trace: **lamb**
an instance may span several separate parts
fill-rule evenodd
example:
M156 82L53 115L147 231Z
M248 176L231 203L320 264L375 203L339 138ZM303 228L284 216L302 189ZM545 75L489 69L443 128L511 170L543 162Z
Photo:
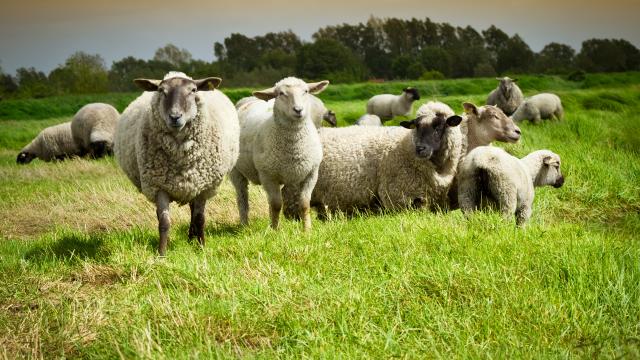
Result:
M136 79L134 84L146 91L125 109L119 121L115 136L114 153L120 166L139 191L156 205L159 228L159 255L164 256L167 248L170 224L170 203L189 204L191 212L189 238L197 238L201 246L205 244L204 231L206 201L215 195L223 178L235 165L239 151L239 125L236 111L232 103L223 93L216 89L221 82L221 78L213 77L195 80L181 72L169 72L162 80Z
M309 97L310 105L310 114L314 124L319 129L322 125L322 121L326 121L329 125L333 127L337 126L337 118L335 112L327 109L322 101L317 97L312 95ZM244 110L251 104L256 101L263 101L254 96L251 96L240 99L236 104L236 108L239 112ZM272 111L274 102L274 98L268 101L269 107Z
M563 107L560 99L557 95L549 93L542 93L533 96L525 100L518 108L512 116L514 121L520 121L526 119L538 124L543 119L549 119L554 117L558 120L562 120L564 113Z
M76 113L71 123L72 135L82 154L89 154L96 159L104 156L113 152L113 138L119 117L118 111L112 105L101 103L92 103L84 106Z
M412 87L403 88L403 92L400 95L384 94L374 96L367 102L367 113L370 114L379 116L383 122L397 116L410 116L413 102L420 99L420 95L418 90Z
M262 185L267 194L272 228L277 230L279 223L279 215L282 205L281 185L300 188L295 200L300 210L299 216L303 219L304 231L311 230L310 206L310 197L317 180L318 170L323 154L318 131L311 118L312 105L309 94L318 94L326 88L329 82L325 80L315 83L307 83L295 77L288 77L277 82L274 87L265 90L253 92L255 97L266 101L274 99L272 106L265 102L253 102L239 113L241 126L240 142L241 150L237 164L231 173L230 178L235 188L241 223L247 225L249 208L248 199L248 182Z
M18 164L26 164L31 162L34 158L38 158L44 161L49 162L55 160L62 160L71 157L76 156L80 154L80 150L74 141L71 130L71 122L66 122L61 124L55 125L44 129L26 146L21 151L18 155L16 160Z
M533 152L521 159L516 158L500 148L484 146L475 149L469 153L461 165L459 177L459 201L461 208L466 215L475 210L490 207L497 207L507 219L515 215L517 224L522 227L531 217L534 194L534 187L549 185L559 188L564 184L564 178L560 170L560 156L548 150L541 150Z
M312 205L317 208L320 218L327 218L326 208L333 212L339 210L349 212L361 209L374 209L379 206L388 209L398 209L410 207L426 207L434 209L445 205L448 190L458 165L462 149L462 135L458 126L463 119L456 115L448 116L443 113L434 113L433 116L422 116L410 121L403 121L400 127L362 127L356 126L332 129L326 128L319 130L323 146L324 157L320 167L318 181L312 195ZM287 194L296 193L296 189L287 189ZM294 212L288 209L294 206L287 205L288 212Z
M367 114L363 114L355 123L355 125L364 126L383 126L381 119L377 115Z
M517 85L517 79L512 79L508 77L504 77L495 79L500 81L500 82L497 88L492 91L488 96L486 104L489 105L495 105L501 109L506 115L510 115L514 113L518 107L523 103L523 93Z

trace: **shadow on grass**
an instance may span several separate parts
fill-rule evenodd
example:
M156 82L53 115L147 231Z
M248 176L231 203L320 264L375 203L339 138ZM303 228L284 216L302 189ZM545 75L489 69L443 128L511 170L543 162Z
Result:
M99 234L95 235L89 235L69 234L64 236L52 243L46 242L36 245L26 253L25 259L40 262L60 260L68 262L91 259L101 259L109 256L109 252L105 246L105 241L103 236Z

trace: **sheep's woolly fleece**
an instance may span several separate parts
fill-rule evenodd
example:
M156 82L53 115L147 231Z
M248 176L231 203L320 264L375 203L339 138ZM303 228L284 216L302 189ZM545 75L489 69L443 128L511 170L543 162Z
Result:
M21 152L27 152L33 154L40 159L44 161L51 161L61 157L68 157L78 155L80 151L74 140L72 135L70 122L66 122L46 128L39 133L28 145L23 148Z

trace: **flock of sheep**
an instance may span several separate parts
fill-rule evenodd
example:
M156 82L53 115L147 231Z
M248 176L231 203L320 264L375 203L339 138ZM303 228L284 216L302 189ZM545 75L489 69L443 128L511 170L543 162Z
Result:
M519 159L490 144L494 141L517 142L522 134L513 121L527 119L536 122L549 117L563 118L563 109L559 98L552 94L540 94L525 100L514 80L504 77L482 107L465 101L463 116L456 115L448 105L433 100L419 107L415 119L400 122L400 126L382 126L384 121L411 113L414 101L421 99L418 89L408 87L399 95L384 94L372 97L367 104L367 111L354 126L335 128L320 127L323 120L335 127L337 117L315 96L329 86L329 81L309 83L291 76L234 104L217 88L222 80L214 77L195 80L181 72L170 72L162 80L138 79L134 83L145 91L119 115L109 104L89 104L77 112L72 121L45 129L18 154L17 163L28 163L35 157L48 161L73 156L99 157L113 153L124 172L141 193L156 205L160 236L159 254L166 254L170 224L169 203L189 204L191 211L189 238L196 238L204 246L205 202L215 195L226 174L235 188L241 223L246 224L249 218L248 183L261 184L267 194L272 228L277 229L281 210L285 217L301 219L305 232L311 229L310 207L316 208L319 219L328 219L332 213L381 209L394 210L406 208L459 209L466 213L485 208L497 208L508 218L515 216L517 225L522 225L530 218L535 186L562 186L564 179L560 171L560 156L548 150L539 150Z

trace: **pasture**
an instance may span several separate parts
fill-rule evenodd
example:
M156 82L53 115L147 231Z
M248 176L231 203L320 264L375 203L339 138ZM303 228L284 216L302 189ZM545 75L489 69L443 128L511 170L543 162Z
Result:
M311 234L302 233L300 223L284 220L279 231L270 230L265 195L259 187L251 186L250 226L239 227L233 187L226 180L219 194L207 204L206 247L187 240L188 208L172 205L172 230L167 258L157 258L158 231L155 210L123 175L113 158L16 165L15 156L43 127L69 120L79 104L94 101L113 102L120 111L136 94L118 94L0 102L0 357L165 358L302 358L495 358L640 357L640 74L634 73L589 75L583 82L571 82L555 77L523 77L520 85L526 95L549 90L561 96L566 112L564 122L520 123L523 137L518 144L501 145L517 157L545 147L561 155L566 182L561 189L537 188L532 221L522 230L494 213L480 213L466 220L460 211L435 213L417 211L335 218L327 222L314 221ZM463 100L482 105L496 82L493 78L410 82L424 93L419 104L435 98L447 103L460 113ZM351 123L363 113L370 94L401 89L406 83L332 85L320 96L338 116L340 127ZM234 101L248 93L249 89L225 89Z

